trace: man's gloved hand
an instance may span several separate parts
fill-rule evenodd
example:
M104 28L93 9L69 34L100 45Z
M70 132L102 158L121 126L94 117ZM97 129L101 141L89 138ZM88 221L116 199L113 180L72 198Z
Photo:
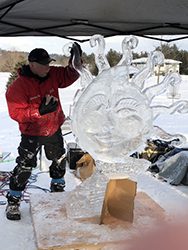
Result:
M50 97L48 96L46 97L44 97L39 107L39 111L40 115L44 115L48 113L54 112L57 108L58 104L58 102L55 97L51 96Z
M70 51L71 57L70 55L70 60L72 60L74 55L76 56L76 55L80 57L82 57L82 50L80 45L76 42L74 42Z
M82 65L82 50L80 45L76 42L74 42L70 51L71 56L70 54L70 56L69 63L73 65L73 67L77 69L81 69Z

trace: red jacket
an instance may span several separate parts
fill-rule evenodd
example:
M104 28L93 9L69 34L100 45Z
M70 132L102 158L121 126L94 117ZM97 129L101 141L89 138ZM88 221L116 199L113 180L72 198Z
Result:
M34 136L48 136L53 135L64 122L65 118L59 99L58 88L64 88L70 85L78 79L79 75L74 69L68 66L64 68L65 67L57 67L51 66L49 73L48 78L42 82L38 79L30 75L24 74L20 74L21 71L19 69L19 76L8 88L6 94L6 98L8 106L9 113L11 118L15 120L19 123L19 128L22 134ZM39 107L43 99L46 95L50 95L58 98L59 104L56 111L41 116L39 112Z

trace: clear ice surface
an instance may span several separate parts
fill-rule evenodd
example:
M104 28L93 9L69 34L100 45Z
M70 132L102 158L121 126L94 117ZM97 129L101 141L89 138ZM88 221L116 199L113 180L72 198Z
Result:
M153 106L152 102L156 96L166 92L169 86L179 86L181 79L178 73L170 73L166 75L162 81L149 87L145 87L146 80L153 75L155 66L164 63L164 55L159 51L154 51L149 54L147 62L144 68L139 70L131 64L132 60L132 50L138 45L138 38L131 36L125 38L122 43L122 51L123 55L119 63L113 67L110 66L105 55L105 41L102 35L94 35L90 40L91 47L98 46L94 53L95 55L95 61L99 71L98 75L95 77L83 66L73 64L81 77L81 89L76 93L71 110L70 114L72 130L77 142L81 148L92 156L96 162L96 171L90 178L86 180L75 190L71 192L67 206L67 212L69 217L92 217L100 214L106 185L111 176L126 175L136 178L139 174L138 165L144 167L143 162L139 164L140 160L136 160L128 156L133 152L142 147L148 138L154 133L153 126L153 121L162 113L167 113L172 114L176 112L183 113L188 112L188 101L184 100L179 100L168 107L163 105Z

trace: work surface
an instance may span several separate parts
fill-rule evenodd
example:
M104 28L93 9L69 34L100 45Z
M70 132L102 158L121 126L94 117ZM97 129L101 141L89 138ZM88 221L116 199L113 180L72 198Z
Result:
M163 220L165 216L164 210L146 194L139 192L136 196L135 200L134 219L134 223L124 222L111 217L108 220L108 224L99 226L100 216L92 218L81 218L76 219L67 217L66 208L66 203L68 200L69 192L64 193L49 194L39 195L41 196L32 195L31 200L31 211L38 249L42 250L63 249L101 249L108 246L108 249L115 249L114 247L121 242L128 241L134 234L140 230L145 230L153 225L156 221Z

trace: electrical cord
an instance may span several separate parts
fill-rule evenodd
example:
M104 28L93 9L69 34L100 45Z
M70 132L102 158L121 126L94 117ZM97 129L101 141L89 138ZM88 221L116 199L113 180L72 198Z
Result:
M50 190L42 187L38 185L34 185L33 183L37 182L38 175L45 173L47 173L50 171L41 171L35 174L31 174L31 175L29 179L25 189L24 189L21 200L26 202L27 203L29 202L30 198L30 192L28 192L28 189L38 189L44 191L45 193L50 192ZM6 189L5 187L9 185L9 180L12 174L12 172L0 171L0 196L2 196L6 197L6 195L9 189L8 186ZM0 205L6 205L7 202L3 200L0 200Z

